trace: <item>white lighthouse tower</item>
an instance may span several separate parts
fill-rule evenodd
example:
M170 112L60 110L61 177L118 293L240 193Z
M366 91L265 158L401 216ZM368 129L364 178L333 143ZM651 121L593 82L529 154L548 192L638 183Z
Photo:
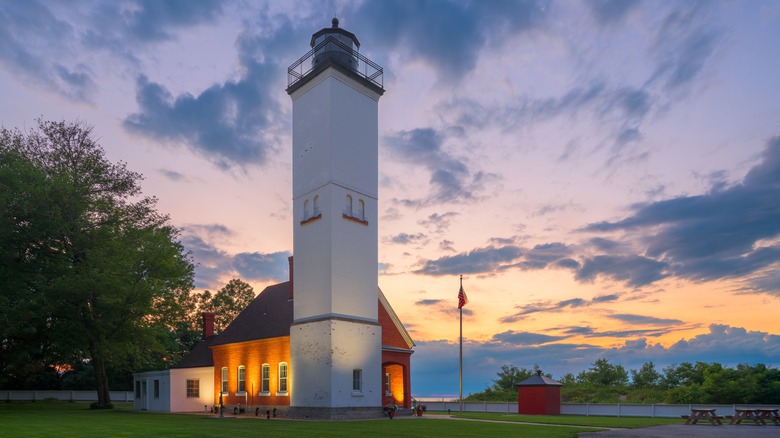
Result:
M293 101L292 162L293 167L294 273L293 321L290 332L290 415L296 417L323 418L349 418L378 416L382 403L381 328L378 321L377 226L378 158L378 100L384 92L381 67L358 53L359 42L356 36L338 26L338 20L334 18L331 27L316 32L311 39L311 50L288 69L288 93Z

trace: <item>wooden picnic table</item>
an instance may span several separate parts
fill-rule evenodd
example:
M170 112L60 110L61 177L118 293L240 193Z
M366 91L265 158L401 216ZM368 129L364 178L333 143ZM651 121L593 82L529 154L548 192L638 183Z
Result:
M713 425L722 425L721 419L724 417L716 415L716 409L712 408L691 408L691 415L683 415L682 418L686 419L685 423L686 425L693 424L697 424L698 421L703 420L709 421Z
M735 414L731 419L730 424L741 424L742 421L751 421L756 425L766 425L766 421L772 421L775 425L780 426L780 414L778 414L778 409L735 409Z

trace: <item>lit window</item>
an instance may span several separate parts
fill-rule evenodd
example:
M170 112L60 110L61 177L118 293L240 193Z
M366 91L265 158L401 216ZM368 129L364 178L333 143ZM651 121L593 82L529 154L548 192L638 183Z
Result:
M191 398L191 397L198 398L199 396L199 380L188 380L190 379L186 380L186 397Z
M353 392L362 392L362 370L360 369L353 369L353 389L352 387Z
M261 392L266 394L270 392L270 364L263 364L261 371Z
M244 367L243 365L238 367L238 381L237 392L245 392L246 387L245 386L245 365Z
M228 368L224 366L221 370L221 392L223 393L227 393L228 391Z
M288 368L287 363L283 362L279 364L278 387L278 393L286 394L288 390Z

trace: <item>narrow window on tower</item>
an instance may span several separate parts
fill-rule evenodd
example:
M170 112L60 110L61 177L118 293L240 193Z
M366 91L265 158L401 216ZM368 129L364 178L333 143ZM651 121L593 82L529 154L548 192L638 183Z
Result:
M346 204L345 209L343 214L343 218L364 225L368 225L368 223L365 219L365 203L362 199L358 200L358 205L356 206L353 205L353 199L351 195L346 195Z
M348 216L353 216L353 199L351 195L346 195L346 203L344 215L345 214Z
M319 206L319 197L318 195L313 198L313 205L310 211L310 204L308 199L303 200L303 216L300 225L304 225L317 220L322 217Z
M362 394L362 369L353 369L353 387L352 389L353 395Z

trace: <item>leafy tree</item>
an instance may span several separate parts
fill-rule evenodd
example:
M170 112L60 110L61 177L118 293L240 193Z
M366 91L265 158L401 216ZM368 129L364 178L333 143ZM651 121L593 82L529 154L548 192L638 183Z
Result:
M633 386L637 388L652 388L658 385L661 379L661 375L656 370L652 361L644 363L638 371L632 369L630 372Z
M232 279L222 288L214 294L207 290L197 295L197 311L193 316L193 321L196 327L199 322L199 316L201 312L211 312L215 313L215 330L220 331L224 330L235 318L242 311L254 300L255 296L254 290L250 285L239 279Z
M622 365L612 365L607 358L602 358L595 361L589 369L580 373L577 377L578 381L597 386L625 386L628 382L628 374Z
M93 139L91 128L81 123L39 121L37 129L25 134L18 131L0 130L0 210L0 247L4 249L0 263L0 279L7 281L0 307L2 326L3 354L21 351L44 367L77 362L86 358L93 369L99 407L110 407L107 363L151 363L166 350L162 340L177 322L187 317L180 303L187 301L192 285L193 265L178 240L178 230L169 224L169 218L155 211L156 199L142 196L139 184L142 176L107 160L102 149Z

